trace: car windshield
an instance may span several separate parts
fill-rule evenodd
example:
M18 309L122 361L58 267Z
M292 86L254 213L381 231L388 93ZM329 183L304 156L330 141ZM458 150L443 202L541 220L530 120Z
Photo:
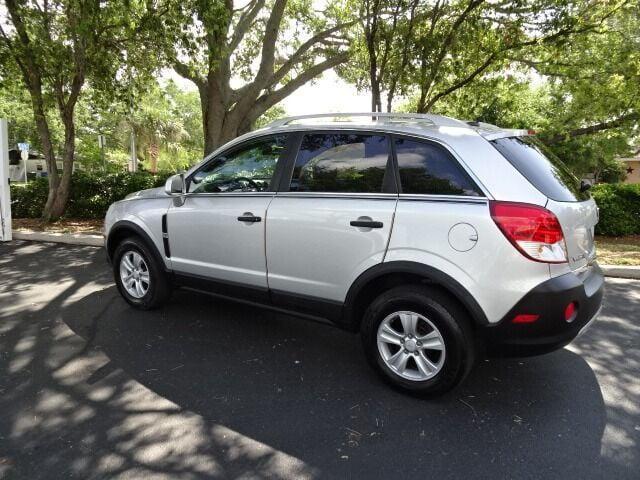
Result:
M552 153L538 140L532 137L506 137L491 141L492 145L535 187L546 196L554 201L571 202L582 201L589 198L589 194L581 189L580 182L559 158Z

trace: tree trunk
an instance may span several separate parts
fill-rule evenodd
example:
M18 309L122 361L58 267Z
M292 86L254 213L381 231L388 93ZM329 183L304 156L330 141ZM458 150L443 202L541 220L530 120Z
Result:
M57 163L51 139L51 135L47 119L44 110L44 104L41 93L39 79L33 84L29 83L29 91L31 98L36 126L42 147L47 167L47 171L49 187L47 199L43 212L42 219L45 222L50 221L51 217L50 213L56 200L56 192L60 183L60 178L57 171Z
M419 98L416 109L416 113L428 113L428 109L426 107L426 92L422 91Z
M57 185L49 183L49 193L47 202L44 209L42 218L45 223L59 218L64 214L69 196L70 191L75 150L75 127L73 115L73 107L64 109L61 115L63 121L65 134L64 146L62 162L63 164L63 173ZM58 178L56 162L54 160L53 165L54 177ZM51 170L47 173L51 175Z
M151 173L156 174L158 169L159 146L155 140L149 145L148 152L150 160L150 169Z
M382 112L381 103L381 96L380 87L379 83L375 77L373 73L370 79L371 81L371 104L372 112Z
M55 191L55 196L53 202L49 211L47 212L46 207L42 217L46 222L60 218L65 212L70 192L71 180L72 175L70 171L64 171L58 187Z
M239 122L233 120L223 111L208 110L202 114L205 126L205 146L204 155L206 156L222 145L235 138L245 132L240 129Z
M246 105L236 104L230 111L226 107L230 101L219 86L228 80L220 71L214 71L209 76L208 82L199 88L203 120L203 128L205 144L204 155L206 156L225 143L250 130L251 126L246 120L251 108L255 105L255 101Z

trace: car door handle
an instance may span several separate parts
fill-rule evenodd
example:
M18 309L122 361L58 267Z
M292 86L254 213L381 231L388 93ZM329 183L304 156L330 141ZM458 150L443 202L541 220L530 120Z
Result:
M354 220L350 222L351 226L363 228L383 228L383 223L378 221L368 220Z
M237 221L251 223L261 222L261 217L257 216L252 215L254 214L249 213L245 213L242 215L237 217Z

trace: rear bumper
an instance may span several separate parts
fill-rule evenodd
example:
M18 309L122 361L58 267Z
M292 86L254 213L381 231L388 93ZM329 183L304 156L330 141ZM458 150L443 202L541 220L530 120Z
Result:
M522 356L542 354L561 348L569 343L581 333L596 317L600 310L604 291L604 277L598 265L595 263L579 273L570 273L553 278L540 284L523 297L509 313L499 322L485 327L485 337L489 355L503 355ZM571 323L565 320L565 309L570 302L577 302L577 314ZM539 315L538 319L531 323L512 323L513 318L519 314Z

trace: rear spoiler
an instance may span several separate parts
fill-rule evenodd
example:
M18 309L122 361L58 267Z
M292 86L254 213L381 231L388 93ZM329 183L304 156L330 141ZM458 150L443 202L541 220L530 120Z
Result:
M468 121L467 124L475 129L477 133L478 133L486 139L490 141L498 138L511 137L530 136L536 134L535 130L527 129L507 129L498 127L494 125L483 122L473 121Z

